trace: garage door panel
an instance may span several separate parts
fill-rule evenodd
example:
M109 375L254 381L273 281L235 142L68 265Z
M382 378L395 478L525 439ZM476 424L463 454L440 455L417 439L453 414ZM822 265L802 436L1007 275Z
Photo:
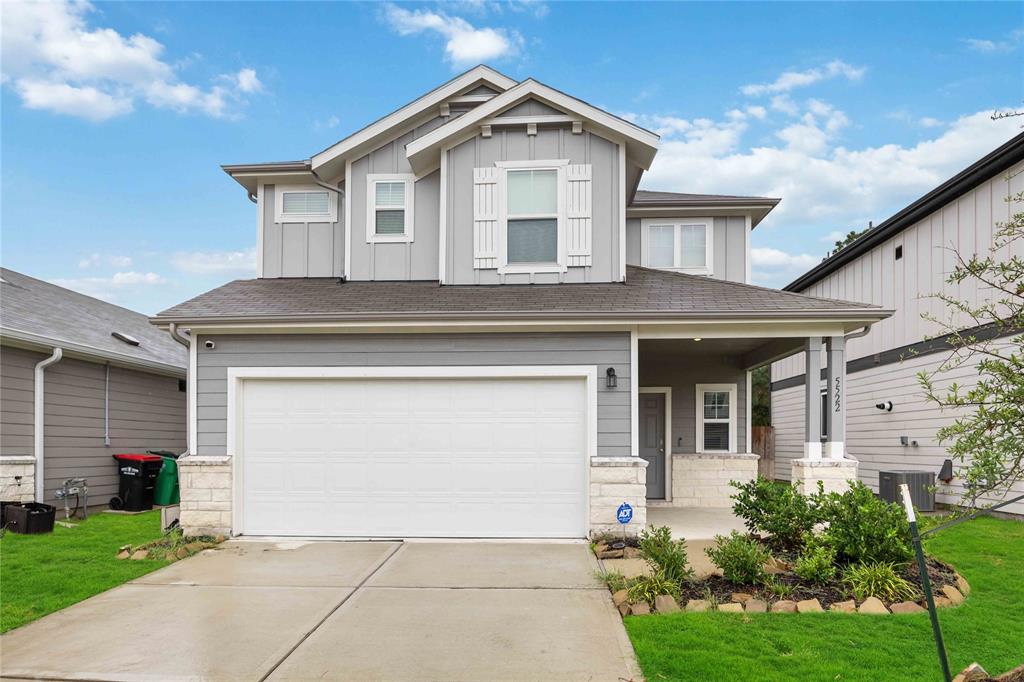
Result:
M584 382L580 379L291 379L244 381L241 467L242 531L251 534L349 536L579 537L586 534L586 423Z

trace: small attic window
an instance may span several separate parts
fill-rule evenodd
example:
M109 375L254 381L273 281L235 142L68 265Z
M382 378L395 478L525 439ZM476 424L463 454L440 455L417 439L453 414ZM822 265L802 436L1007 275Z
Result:
M134 337L130 335L121 332L115 331L111 333L113 337L129 345L134 346L140 346L140 341Z

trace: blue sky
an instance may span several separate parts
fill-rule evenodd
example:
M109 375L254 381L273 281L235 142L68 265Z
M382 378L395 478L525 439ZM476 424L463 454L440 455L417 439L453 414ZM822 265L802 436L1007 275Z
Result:
M991 122L992 110L1024 106L1024 6L1020 3L840 4L446 2L442 3L60 3L3 5L2 160L2 264L151 314L225 281L254 275L255 211L242 189L219 170L219 163L303 159L480 61L517 78L531 76L662 133L661 152L642 186L651 189L781 196L784 202L754 232L755 282L781 287L822 258L836 233L880 221L1019 131L1020 121Z

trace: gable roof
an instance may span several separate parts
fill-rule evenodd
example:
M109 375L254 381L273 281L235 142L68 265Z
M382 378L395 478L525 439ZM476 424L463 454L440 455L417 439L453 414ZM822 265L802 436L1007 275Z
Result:
M782 199L753 196L722 195L710 194L695 194L661 191L638 190L631 205L637 206L650 205L664 206L673 205L689 205L734 204L741 203L745 205L763 205L776 206Z
M890 312L871 305L813 297L734 282L627 265L626 283L550 284L477 286L439 286L436 281L402 282L342 282L333 278L303 279L259 279L234 281L160 313L151 320L156 324L181 323L290 322L417 320L614 319L684 320L691 319L779 319L820 318L873 321L887 317Z
M340 175L339 170L344 168L344 159L375 148L383 139L392 135L396 129L407 125L409 120L436 109L443 102L466 91L476 90L481 85L486 85L492 90L503 92L516 85L517 81L485 65L479 65L459 75L393 112L381 118L311 157L310 168L326 177Z
M0 339L33 347L62 347L67 354L184 377L187 364L187 351L166 332L154 327L143 314L42 281L6 268L0 268ZM115 331L139 340L138 346L128 344L112 336Z
M442 146L447 142L482 124L486 120L528 99L534 99L560 110L571 112L586 120L599 134L625 140L627 155L632 161L645 170L649 169L657 150L659 136L630 122L533 79L529 78L464 114L411 142L406 147L406 155L414 171L419 174L425 172L435 165Z
M1011 139L979 160L867 232L834 255L828 258L786 286L785 291L802 291L863 254L921 220L999 173L1024 160L1024 132Z
M637 190L632 200L627 207L627 217L664 217L684 214L697 215L708 209L714 209L718 214L741 215L749 215L751 219L751 229L757 226L781 200L777 198L750 196L699 194L694 194L660 191Z

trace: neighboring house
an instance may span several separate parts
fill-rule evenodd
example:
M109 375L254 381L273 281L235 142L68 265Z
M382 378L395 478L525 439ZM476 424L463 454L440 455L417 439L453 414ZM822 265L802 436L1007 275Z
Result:
M186 438L186 349L150 324L146 316L9 270L0 268L0 499L7 501L43 501L55 505L54 491L69 477L84 477L88 480L90 504L104 504L117 493L117 468L111 454L159 449L183 452Z
M1024 207L1007 199L1024 188L1024 135L1019 135L879 225L787 286L787 291L865 302L896 310L893 316L874 326L867 335L849 342L847 364L849 405L846 436L850 455L860 461L859 474L864 483L878 490L878 471L912 469L939 473L948 453L935 438L936 430L956 419L957 411L943 411L927 401L915 375L922 370L932 372L950 355L939 325L921 317L925 313L948 320L948 308L930 295L944 292L978 305L993 295L969 279L952 288L945 280L955 267L954 248L967 260L973 254L988 255L994 229ZM790 462L801 455L806 371L803 356L793 356L772 365L772 423L776 431L776 474L781 480L791 479ZM946 388L953 380L966 389L977 379L976 360L938 377L936 388ZM962 492L961 480L955 478L950 484L937 487L938 502L957 503ZM1019 241L995 254L995 258L1024 257L1024 245ZM1024 514L1024 503L1006 509ZM814 385L826 388L823 374ZM968 329L974 324L963 318L960 322Z
M658 149L657 135L532 79L517 82L483 65L468 71L304 161L225 166L257 206L257 279L233 282L165 311L152 320L191 345L190 456L183 461L182 523L186 531L263 535L354 536L577 537L618 528L615 511L625 501L635 510L629 533L645 523L647 505L728 506L728 480L752 478L758 460L750 451L750 369L832 337L840 349L843 335L887 316L876 306L813 298L749 285L749 233L777 203L777 199L637 191ZM808 472L842 471L839 457L823 466L816 446Z

